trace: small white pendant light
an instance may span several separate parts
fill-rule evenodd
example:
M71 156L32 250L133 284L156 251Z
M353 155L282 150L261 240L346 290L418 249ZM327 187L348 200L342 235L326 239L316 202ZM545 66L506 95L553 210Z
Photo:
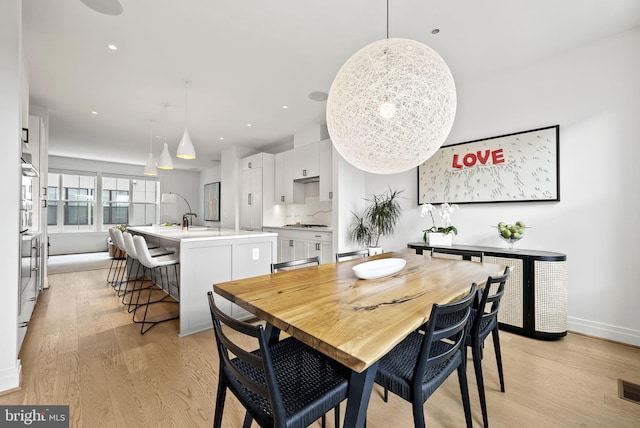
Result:
M144 174L150 176L157 176L158 174L156 164L153 157L152 147L152 143L153 135L152 129L153 119L150 122L149 134L150 132L149 147L149 153L147 161L144 170Z
M178 147L176 157L184 159L195 159L196 155L194 146L190 138L187 127L188 123L188 85L192 82L188 80L185 80L185 127L183 135Z
M165 103L165 133L164 138L165 140L163 149L158 162L158 168L161 169L171 170L174 168L172 160L168 149L167 140L167 115L166 110L169 105Z

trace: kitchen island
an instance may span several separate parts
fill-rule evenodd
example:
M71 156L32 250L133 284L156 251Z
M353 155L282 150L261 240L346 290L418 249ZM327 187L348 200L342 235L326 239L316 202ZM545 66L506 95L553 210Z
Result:
M211 328L212 324L206 294L214 284L256 276L270 273L270 265L276 261L275 257L277 249L277 234L271 233L214 228L191 227L185 232L178 226L143 226L127 228L130 233L144 236L148 244L174 249L179 254L180 302L180 337ZM227 313L236 318L248 318L250 314L236 305L216 294L215 299L217 304Z

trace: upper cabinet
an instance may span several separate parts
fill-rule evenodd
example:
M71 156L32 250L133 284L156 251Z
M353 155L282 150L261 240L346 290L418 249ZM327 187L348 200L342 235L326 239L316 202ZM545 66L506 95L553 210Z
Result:
M319 182L319 201L330 201L333 196L332 163L332 145L331 140L327 139L322 141L308 144L275 155L275 204L305 204L304 182Z
M263 166L263 157L264 153L259 153L252 155L241 159L240 170L245 171L253 169L262 168Z
M293 181L291 163L292 165L293 150L290 151L279 153L275 155L275 199L274 204L304 204L304 185Z
M318 177L320 172L319 167L319 142L311 143L292 149L293 157L292 162L293 180L306 179L312 177Z

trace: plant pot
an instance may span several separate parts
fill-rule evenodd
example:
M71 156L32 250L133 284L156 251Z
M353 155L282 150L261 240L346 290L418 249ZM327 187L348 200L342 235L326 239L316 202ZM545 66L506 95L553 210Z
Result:
M384 253L382 247L369 247L369 255L371 256Z
M453 234L450 233L448 234L432 232L427 234L427 244L431 246L452 246L452 240Z

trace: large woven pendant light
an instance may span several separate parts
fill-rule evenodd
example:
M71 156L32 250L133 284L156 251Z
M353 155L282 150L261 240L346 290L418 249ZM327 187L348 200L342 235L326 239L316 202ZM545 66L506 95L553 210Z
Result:
M185 127L183 135L178 147L176 157L184 159L196 159L196 154L194 146L190 138L187 127L188 121L188 85L192 82L188 80L185 80Z
M370 44L354 54L342 67L337 74L329 91L326 110L328 132L334 145L343 158L358 168L371 173L386 174L403 172L416 167L434 154L444 142L451 130L456 112L456 93L454 79L444 60L432 49L417 41L399 38L388 39L388 4L387 0L387 38Z

